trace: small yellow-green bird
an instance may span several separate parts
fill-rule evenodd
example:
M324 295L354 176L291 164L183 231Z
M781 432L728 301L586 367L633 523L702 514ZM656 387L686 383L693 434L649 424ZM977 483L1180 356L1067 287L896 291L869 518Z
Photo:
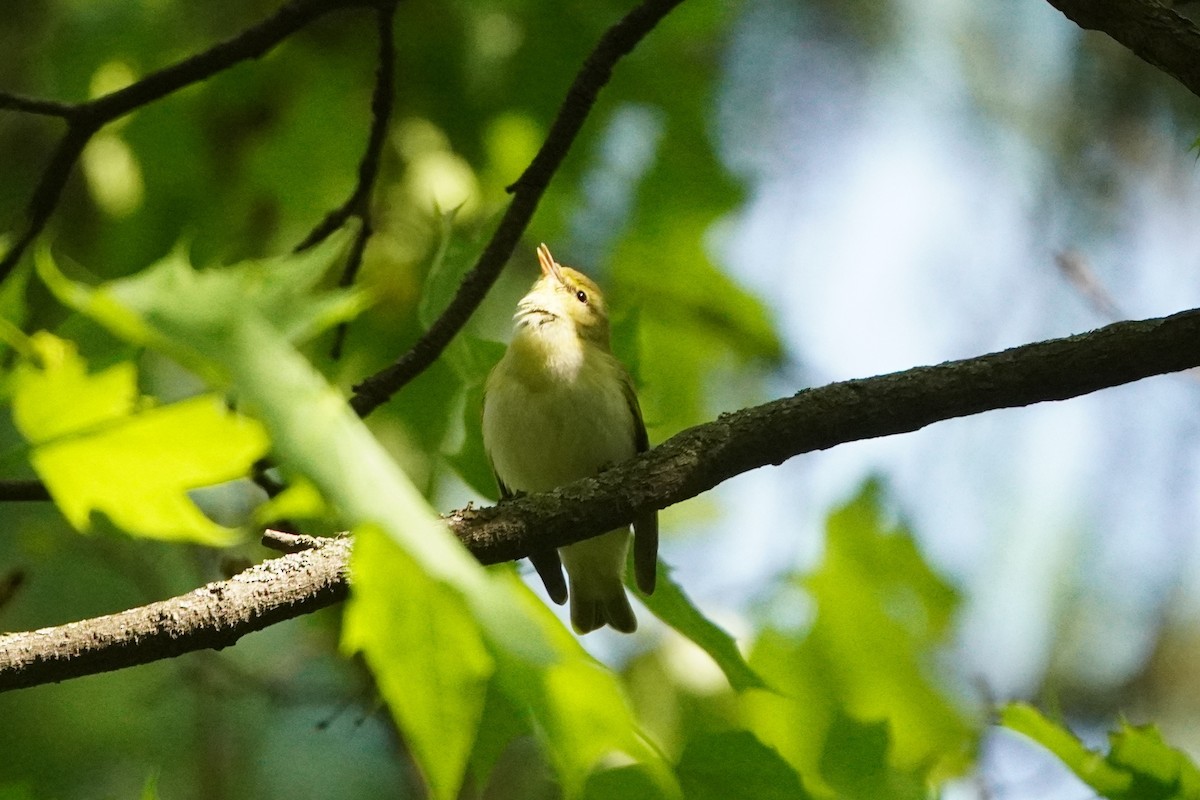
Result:
M609 325L604 297L596 284L578 271L557 263L544 243L537 250L542 275L517 305L512 342L486 381L483 416L483 439L503 497L545 491L597 473L648 448L648 439L631 378L611 352ZM566 547L535 552L530 557L552 600L561 605L569 595L561 573L564 564L569 578L572 626L581 634L608 625L621 632L633 632L638 626L622 582L630 536L627 528L620 528ZM657 512L651 511L635 520L634 568L638 587L648 594L654 590L658 539Z

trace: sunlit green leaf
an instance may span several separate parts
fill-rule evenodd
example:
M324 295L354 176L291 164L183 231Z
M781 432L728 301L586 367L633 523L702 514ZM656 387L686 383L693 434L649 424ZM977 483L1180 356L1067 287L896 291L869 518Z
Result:
M318 489L302 475L291 480L283 491L271 498L256 509L254 517L257 524L266 525L281 519L303 520L324 517L330 512Z
M456 796L476 737L494 664L479 628L463 598L448 585L436 581L380 530L370 526L357 529L351 567L355 580L355 601L346 617L342 643L350 652L362 651L390 708L396 715L436 797L449 798Z
M1111 800L1195 800L1200 797L1200 771L1188 756L1165 743L1154 725L1132 726L1123 722L1109 736L1110 749L1107 755L1089 749L1067 728L1048 719L1029 704L1015 703L1004 707L1000 722L1006 727L1024 735L1046 748L1100 795Z
M911 537L903 528L884 523L878 485L869 482L855 499L831 514L828 519L824 560L816 571L802 579L818 610L810 630L795 633L767 630L756 643L749 663L779 694L752 692L745 698L752 730L799 768L813 794L832 796L863 787L850 785L831 741L857 742L863 760L854 769L878 774L864 786L889 786L895 797L908 797L911 786L959 773L970 762L975 736L970 720L940 686L933 671L932 654L945 640L957 601L956 593L922 561Z
M541 735L549 759L559 772L566 797L576 797L582 792L588 776L604 759L622 754L640 762L663 792L670 796L677 792L674 781L660 755L646 740L634 718L628 701L615 675L586 654L575 637L559 623L553 613L510 570L501 574L514 588L513 596L529 622L530 630L538 630L557 657L553 662L535 662L528 657L500 675L504 691L531 714Z
M123 362L95 375L88 375L85 363L68 343L42 332L31 339L40 363L23 362L12 378L14 424L33 446L30 460L65 517L77 530L88 530L92 513L101 511L117 526L133 534L164 539L188 539L214 545L231 543L236 533L204 517L186 492L243 476L268 447L265 433L258 423L230 412L218 396L204 396L161 407L138 407L134 365Z
M738 691L750 688L768 689L765 682L747 663L732 636L705 616L696 606L671 576L671 568L660 559L658 565L655 592L648 596L631 586L646 607L661 620L698 645L717 663L733 688Z
M95 375L88 375L86 363L77 353L72 343L44 332L39 332L30 339L37 363L27 362L17 368L15 380L13 406L14 422L27 440L36 445L46 443L69 434L75 434L128 415L133 409L137 399L136 370L132 363L124 362Z

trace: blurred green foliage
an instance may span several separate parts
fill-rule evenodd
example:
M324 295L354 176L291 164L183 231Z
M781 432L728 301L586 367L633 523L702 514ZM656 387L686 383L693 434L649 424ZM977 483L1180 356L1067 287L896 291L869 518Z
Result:
M978 729L934 669L929 656L947 636L957 601L956 593L923 562L908 531L884 520L878 484L868 483L854 499L830 515L826 530L826 547L821 567L799 580L816 605L816 620L800 632L768 628L758 637L749 662L778 693L754 692L746 700L749 727L798 768L817 797L923 797L926 785L962 772L970 764Z
M708 654L724 675L715 689L671 667L669 648L693 646L670 634L640 642L619 673L593 660L505 566L488 572L439 555L428 504L495 494L479 434L480 387L501 350L513 304L536 274L531 246L541 240L610 289L617 350L636 375L652 442L714 415L711 381L738 378L721 402L754 400L762 372L785 358L767 308L712 261L709 232L744 200L744 188L723 168L713 143L713 100L737 3L686 3L618 66L501 281L441 360L370 418L370 440L324 382L345 388L393 360L435 319L489 236L513 182L536 152L580 63L627 4L410 0L397 7L397 103L372 204L373 225L358 292L327 292L346 234L303 258L280 258L351 191L367 134L375 52L372 15L363 10L331 14L263 56L152 104L105 128L88 146L49 225L35 280L32 253L0 290L2 318L35 338L8 331L3 395L17 414L0 419L4 477L52 477L31 449L74 415L114 423L99 442L76 436L58 506L5 505L0 574L21 568L30 580L0 612L0 627L16 630L62 624L180 594L267 554L255 544L218 550L130 537L169 530L203 540L221 527L125 514L153 505L127 491L160 483L176 512L195 514L183 490L240 474L261 449L261 432L208 400L200 417L159 418L153 444L139 445L100 500L82 488L94 464L116 465L121 427L181 408L212 386L263 423L288 476L309 478L324 500L291 495L292 509L328 513L324 526L361 526L350 611L326 611L252 635L232 649L0 696L0 797L450 797L509 798L924 797L971 766L982 723L935 667L957 611L957 594L923 562L906 530L887 521L887 499L875 484L832 514L821 568L775 588L784 600L806 594L817 611L796 630L765 624L749 649L705 616L665 571L649 608ZM71 101L111 91L231 35L276 9L273 2L27 0L0 17L0 90ZM0 249L10 242L62 126L54 120L0 110ZM228 487L199 500L209 516L246 521L262 497ZM32 401L52 346L61 354L53 397ZM328 326L353 316L344 357L330 361ZM72 502L97 531L86 540L69 530ZM888 17L881 13L863 35L885 37ZM393 474L376 440L403 469ZM180 450L202 463L189 473ZM373 708L377 690L392 713ZM364 657L340 658L339 645Z

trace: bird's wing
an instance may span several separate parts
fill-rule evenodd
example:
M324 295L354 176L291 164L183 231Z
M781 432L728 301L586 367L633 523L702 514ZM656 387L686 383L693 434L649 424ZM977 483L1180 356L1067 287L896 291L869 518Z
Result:
M634 537L634 569L636 582L639 589L646 594L651 594L654 590L656 581L657 557L659 535L657 510L652 510L641 514L633 521ZM632 380L629 376L625 374L623 384L624 395L634 422L635 449L638 453L647 451L649 447L648 436Z
M567 586L564 578L560 558L555 548L545 548L529 552L528 557L543 582L548 595L555 604L561 605L565 603L568 596ZM498 486L502 499L510 499L515 496L496 471L489 454L489 461Z

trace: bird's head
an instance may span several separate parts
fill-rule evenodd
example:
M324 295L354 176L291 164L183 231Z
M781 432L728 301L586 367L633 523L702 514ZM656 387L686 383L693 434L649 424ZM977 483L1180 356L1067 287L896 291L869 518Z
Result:
M600 289L594 282L576 270L562 265L555 261L546 244L541 244L537 251L542 274L530 291L519 303L515 319L519 327L529 326L535 328L545 325L570 324L579 338L607 347L609 342L609 326L606 304Z

